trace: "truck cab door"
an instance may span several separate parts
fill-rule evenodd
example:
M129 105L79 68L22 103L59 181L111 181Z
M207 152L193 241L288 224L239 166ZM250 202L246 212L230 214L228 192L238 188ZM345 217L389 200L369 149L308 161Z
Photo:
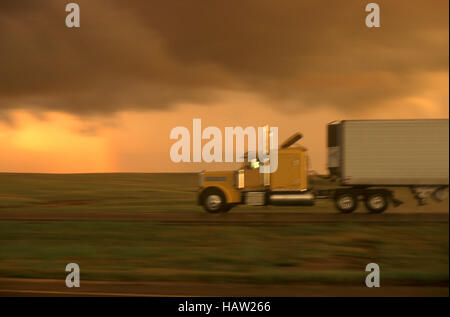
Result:
M246 164L244 171L244 177L245 181L244 182L246 191L252 191L263 190L264 188L264 174L260 172L260 162L256 159L254 159Z

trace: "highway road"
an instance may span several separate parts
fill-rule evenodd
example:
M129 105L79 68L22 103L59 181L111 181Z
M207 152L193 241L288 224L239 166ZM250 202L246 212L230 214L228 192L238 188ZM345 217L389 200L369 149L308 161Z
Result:
M347 222L370 223L392 223L405 222L409 223L444 222L449 222L449 213L394 213L372 214L361 213L349 214L340 214L335 212L325 213L261 212L245 212L221 214L215 214L184 212L73 212L38 211L40 212L0 211L0 220L19 221L131 221L142 221L169 224L278 224L305 223L330 223Z

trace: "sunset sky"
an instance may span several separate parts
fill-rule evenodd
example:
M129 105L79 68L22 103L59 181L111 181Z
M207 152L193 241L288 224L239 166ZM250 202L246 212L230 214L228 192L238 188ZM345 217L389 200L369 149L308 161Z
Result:
M51 0L1 0L0 8L0 172L40 172L63 173L96 172L185 172L232 167L226 164L171 163L169 149L175 141L169 139L171 128L184 125L192 131L192 119L201 117L203 126L278 126L280 142L298 130L305 136L300 142L309 149L312 170L326 172L326 125L329 121L346 119L449 118L449 0L398 0L376 1L381 9L381 28L366 28L364 6L371 1L351 0L344 1L326 0L307 1L285 0L224 1L78 0L81 11L81 28L65 27L65 5L71 1Z

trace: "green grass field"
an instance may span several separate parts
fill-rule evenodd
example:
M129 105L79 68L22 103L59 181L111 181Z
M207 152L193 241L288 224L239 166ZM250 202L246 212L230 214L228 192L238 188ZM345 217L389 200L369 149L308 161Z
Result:
M449 246L448 223L302 223L284 225L254 225L158 224L150 222L66 221L30 221L18 219L13 221L0 221L0 277L54 278L63 280L66 276L65 265L71 262L79 263L82 271L82 279L91 280L148 281L198 281L220 283L228 282L278 284L298 283L327 285L344 284L360 285L364 282L366 264L373 262L380 264L383 285L448 285ZM25 211L39 214L39 211L122 212L204 212L195 202L197 176L193 174L96 174L74 175L0 174L0 211ZM402 212L448 212L448 200L442 204L432 203L422 210L404 189L398 196L408 199L398 210ZM334 212L330 201L323 201L312 207L288 207L282 211ZM277 212L278 208L239 207L230 212Z
M129 174L72 174L68 175L48 174L0 174L0 210L37 211L41 210L64 211L68 210L73 211L99 212L106 211L110 212L119 211L162 211L166 212L175 211L182 211L191 212L200 210L196 204L195 197L198 177L194 174L142 174L133 173Z
M29 223L25 222L0 222L0 277L50 278L63 280L65 276L64 268L67 263L75 262L81 265L83 280L166 281L188 281L264 283L352 284L361 285L364 280L366 264L373 262L380 264L383 284L400 285L448 285L448 223L430 224L313 224L309 223L284 226L249 226L157 225L146 222L67 222Z

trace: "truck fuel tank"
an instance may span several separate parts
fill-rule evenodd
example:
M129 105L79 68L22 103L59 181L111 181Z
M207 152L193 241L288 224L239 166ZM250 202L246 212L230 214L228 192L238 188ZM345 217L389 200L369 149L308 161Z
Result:
M269 203L275 205L314 205L314 195L312 191L277 191L269 193Z

